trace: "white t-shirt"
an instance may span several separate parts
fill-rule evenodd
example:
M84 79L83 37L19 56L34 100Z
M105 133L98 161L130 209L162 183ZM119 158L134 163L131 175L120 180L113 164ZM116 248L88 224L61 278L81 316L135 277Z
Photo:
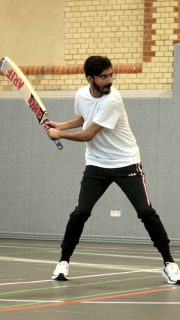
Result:
M77 91L75 98L75 114L82 116L84 119L83 129L87 128L93 122L102 126L102 128L90 142L86 142L86 151L85 155L86 161L86 165L92 165L107 168L116 168L123 167L140 162L140 158L139 149L134 136L130 128L127 116L120 93L112 86L110 94L104 94L102 97L98 98L93 97L90 92L90 86L88 85L81 88Z

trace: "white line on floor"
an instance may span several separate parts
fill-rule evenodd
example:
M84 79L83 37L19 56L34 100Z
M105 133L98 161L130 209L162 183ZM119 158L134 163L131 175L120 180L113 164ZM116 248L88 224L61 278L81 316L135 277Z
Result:
M142 266L136 266L118 265L112 265L106 264L100 263L102 264L90 263L72 262L70 262L70 265L75 266L86 267L90 268L103 269L109 269L120 270L118 269L127 270L145 270L147 269L148 271L151 270L151 272L159 272L160 268L151 268L151 269L144 267L143 269ZM0 261L9 262L16 262L33 263L52 264L56 265L57 263L57 261L50 260L34 259L18 258L14 257L0 256Z
M146 259L153 260L162 260L161 256L157 257L148 256L144 255L146 256L139 255L117 254L111 254L95 253L88 253L89 257L90 255L93 256L98 256L109 257L114 258L112 257L123 258L128 258L133 259L131 258L138 259L143 259L148 260ZM82 252L77 253L80 255L87 255L87 254L85 251L84 253ZM180 261L180 259L177 258L176 261Z
M4 261L19 262L37 263L50 264L55 264L58 262L56 261L51 260L33 259L24 258L14 257L0 256L0 261ZM79 265L91 267L94 267L99 268L97 267L104 268L115 268L113 269L119 268L119 265L115 265L99 264L80 263L76 262L71 262L72 265ZM117 257L138 258L138 256L137 256L120 255ZM144 259L148 259L150 258L151 260L157 258L150 257L152 258L143 256L140 258ZM112 257L116 255L105 255L107 256L111 256ZM98 256L102 256L101 254L97 254Z
M23 302L38 303L57 303L62 302L64 301L54 300L32 300L30 299L26 300L22 299L24 300L20 299L0 299L0 301L5 302Z
M108 276L121 275L130 274L146 272L153 272L155 271L151 269L140 269L142 270L126 271L125 272L109 273L97 274L81 276L70 277L69 280L78 279L91 278ZM0 283L0 286L17 285L25 284L42 283L55 281L48 279L44 279L46 280L42 280L26 281L11 282L5 283ZM159 274L159 269L158 272ZM57 283L59 283L58 281Z

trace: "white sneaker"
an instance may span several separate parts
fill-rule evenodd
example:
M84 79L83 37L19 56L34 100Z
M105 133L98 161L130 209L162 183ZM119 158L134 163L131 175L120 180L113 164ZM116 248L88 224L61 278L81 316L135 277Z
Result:
M66 261L62 261L57 264L52 276L52 280L68 280L69 268L69 263Z
M175 263L173 263L167 262L163 270L163 271L162 275L166 278L167 282L171 284L180 284L180 271L178 265Z

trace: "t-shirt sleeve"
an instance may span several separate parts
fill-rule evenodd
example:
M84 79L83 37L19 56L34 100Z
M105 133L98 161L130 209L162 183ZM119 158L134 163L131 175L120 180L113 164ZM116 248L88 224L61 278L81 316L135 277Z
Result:
M74 109L74 113L77 115L81 115L81 113L79 109L79 96L77 92L75 96Z
M114 129L118 120L120 117L122 112L121 107L121 102L119 101L106 101L104 104L103 102L99 110L99 111L95 117L94 116L93 122L94 122L102 126L103 127L110 129Z

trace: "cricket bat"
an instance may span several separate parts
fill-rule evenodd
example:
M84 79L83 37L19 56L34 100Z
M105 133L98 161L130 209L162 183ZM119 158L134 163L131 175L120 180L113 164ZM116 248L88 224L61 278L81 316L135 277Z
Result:
M8 57L4 57L0 62L0 70L9 80L17 89L22 97L25 101L36 117L40 125L45 125L47 129L47 127L46 123L49 121L48 117L48 113L44 105L39 97L28 80L27 78L17 65ZM63 149L63 147L60 140L58 139L53 139L54 142L59 150Z

